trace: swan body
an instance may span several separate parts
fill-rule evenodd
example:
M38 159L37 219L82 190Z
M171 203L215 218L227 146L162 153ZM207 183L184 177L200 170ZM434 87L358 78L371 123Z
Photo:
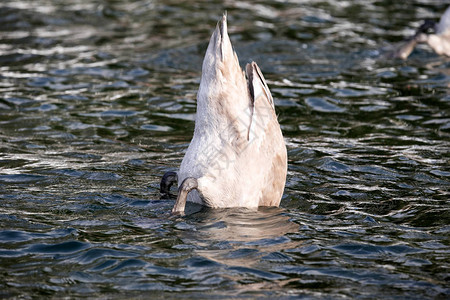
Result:
M177 174L179 191L176 203L173 209L174 213L183 212L186 200L214 208L239 207L279 206L285 185L287 170L287 151L275 111L273 99L261 71L255 62L246 65L245 73L241 68L237 56L232 47L227 31L226 15L223 15L212 35L203 61L201 81L197 96L197 108L194 135L182 161L180 168Z
M424 33L419 34L416 38L418 42L427 43L437 54L442 55L450 56L450 6L442 16L439 22L434 27L435 33L428 34Z
M405 60L410 54L418 43L426 43L439 55L450 56L450 7L448 7L440 19L439 23L436 24L434 21L425 21L419 28L414 36L409 39L403 44L399 48L396 52L396 56Z

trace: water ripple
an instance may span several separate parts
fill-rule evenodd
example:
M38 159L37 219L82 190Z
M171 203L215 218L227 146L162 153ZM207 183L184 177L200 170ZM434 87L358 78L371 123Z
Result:
M147 297L148 293L161 298L305 298L312 299L375 298L400 299L449 298L448 278L449 258L448 236L450 171L448 161L450 124L449 109L449 59L434 54L426 44L416 48L406 62L385 57L385 49L413 34L424 18L437 20L446 7L441 1L407 5L401 2L343 1L260 1L250 4L243 1L204 1L201 5L176 1L42 1L5 0L0 3L0 228L0 298L100 298ZM190 206L185 217L170 216L174 199L159 199L159 181L163 172L177 170L194 130L196 96L201 74L201 64L212 29L223 11L228 11L230 37L242 64L257 61L270 87L288 149L289 170L281 208L211 210Z

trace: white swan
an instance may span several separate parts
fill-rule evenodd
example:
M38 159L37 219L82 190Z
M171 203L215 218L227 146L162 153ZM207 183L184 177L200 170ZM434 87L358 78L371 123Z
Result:
M246 65L245 74L239 65L238 58L232 47L227 31L226 13L224 14L211 37L203 63L201 80L197 98L197 109L194 135L181 164L179 172L169 172L164 175L161 184L161 192L167 194L174 180L178 180L178 196L172 212L177 213L184 212L186 200L214 208L239 207L279 206L285 185L287 169L287 151L275 111L273 99L261 71L255 62Z
M426 21L419 27L414 36L409 39L396 50L395 56L404 59L408 57L413 50L417 43L427 43L437 54L442 55L450 56L450 5L446 10L437 24L433 21L429 20Z

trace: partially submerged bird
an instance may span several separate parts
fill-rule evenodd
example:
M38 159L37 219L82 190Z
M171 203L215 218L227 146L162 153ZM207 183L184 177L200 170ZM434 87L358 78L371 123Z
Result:
M430 20L426 20L417 30L414 36L408 39L397 48L393 56L406 59L410 54L418 43L427 43L437 54L442 55L450 56L450 8L449 6L440 19L439 23Z
M255 62L246 65L245 74L241 68L237 56L232 47L227 31L226 13L224 14L211 37L202 66L202 75L197 97L197 109L194 135L181 164L179 172L166 172L161 181L161 193L168 193L171 185L178 179L178 195L172 213L183 213L187 201L214 208L240 207L279 206L285 185L287 170L287 151L275 111L274 102L263 75Z

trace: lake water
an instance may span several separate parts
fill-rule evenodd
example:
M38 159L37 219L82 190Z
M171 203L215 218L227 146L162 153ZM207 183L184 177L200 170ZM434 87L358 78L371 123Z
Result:
M5 298L176 298L226 298L391 299L449 299L450 249L450 58L436 56L425 44L417 48L406 61L385 58L384 51L414 32L424 18L438 19L448 5L441 1L332 1L328 0L244 1L163 1L3 0L0 4L0 297ZM287 145L289 160L287 184L280 208L207 210L193 211L182 217L170 215L174 199L159 199L159 181L164 172L176 170L192 137L202 59L211 33L225 9L228 13L230 37L243 65L253 59L259 64L272 92Z

